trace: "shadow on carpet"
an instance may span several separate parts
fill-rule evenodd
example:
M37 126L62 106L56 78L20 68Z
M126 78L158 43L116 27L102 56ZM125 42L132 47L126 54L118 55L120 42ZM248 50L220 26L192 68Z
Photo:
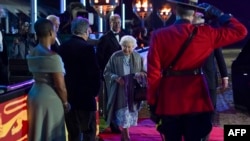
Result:
M161 139L160 134L156 131L155 124L149 119L141 119L140 121L139 119L138 125L130 128L130 135L131 141L161 141ZM120 134L115 134L111 133L110 128L106 128L104 131L99 134L99 139L102 141L121 141ZM213 127L213 129L210 135L209 141L223 141L223 128L219 127Z

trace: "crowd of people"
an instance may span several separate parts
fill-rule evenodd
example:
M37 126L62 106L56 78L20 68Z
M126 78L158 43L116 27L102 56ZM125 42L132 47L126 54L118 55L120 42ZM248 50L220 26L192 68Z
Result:
M15 36L14 34L13 42L9 50L8 57L10 59L25 59L27 54L28 54L31 49L37 44L37 42L36 38L34 34L30 33L30 24L28 22L24 22L21 26L21 28L17 34Z
M134 101L133 80L143 80L147 82L147 102L151 114L157 117L158 131L163 135L163 140L172 141L194 141L207 140L212 127L213 117L216 106L216 89L218 85L218 79L215 58L220 70L223 90L228 87L228 76L221 48L243 39L248 34L245 26L232 16L207 3L198 4L198 0L168 0L174 11L177 20L172 25L152 31L149 38L144 35L148 34L144 28L137 28L131 36L121 30L121 17L117 14L111 15L109 19L109 29L98 41L93 43L89 37L91 29L88 19L81 17L77 17L71 21L71 37L62 43L58 37L58 30L60 23L59 17L52 15L37 20L34 25L36 40L28 50L24 50L25 42L21 37L15 38L12 50L13 58L27 59L29 70L33 75L35 81L28 94L28 120L29 124L28 141L40 141L44 140L53 141L76 141L96 141L96 115L97 105L95 97L99 96L102 102L101 107L105 121L114 133L121 134L121 141L130 141L129 127L137 125L138 113L141 107L141 102ZM147 58L147 68L144 67L145 60L135 49L144 47L149 46ZM1 52L1 37L0 39L0 56ZM68 133L66 138L66 129Z

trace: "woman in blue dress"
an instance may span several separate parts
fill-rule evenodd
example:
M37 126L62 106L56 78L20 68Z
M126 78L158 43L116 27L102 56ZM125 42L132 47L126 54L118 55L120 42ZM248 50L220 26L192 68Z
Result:
M51 45L55 42L56 33L53 25L49 20L45 19L38 19L34 25L34 26L39 42L37 46L33 48L27 56L27 59L29 70L33 75L34 81L35 81L31 89L28 94L28 120L29 124L28 141L64 141L66 140L64 120L64 112L69 111L70 105L67 101L67 91L65 86L64 77L64 67L61 59L59 55L55 53L50 50Z

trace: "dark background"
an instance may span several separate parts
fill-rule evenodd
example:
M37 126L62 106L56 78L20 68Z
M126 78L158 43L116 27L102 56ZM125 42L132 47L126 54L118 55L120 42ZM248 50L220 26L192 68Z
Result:
M250 4L249 0L200 0L199 3L206 2L214 5L220 9L227 13L227 12L232 14L239 19L244 20L248 20L248 25L250 21ZM132 12L132 0L123 0L126 6L126 13L127 17L125 18L129 18L133 13ZM45 3L59 9L60 4L54 1L57 1L55 0L42 0L42 3ZM159 7L161 3L165 1L166 0L151 0L153 4L154 8L155 8ZM71 2L79 2L79 0L67 0L67 4L69 4ZM116 10L120 9L120 6L116 8ZM87 2L87 7L88 5L88 0L86 0ZM92 8L87 8L90 9ZM60 0L56 0L58 1Z
M238 17L247 18L245 19L250 19L250 9L249 4L250 4L249 0L212 0L200 0L199 3L206 2L212 4L216 6L222 10L226 12L229 12ZM43 3L59 9L60 4L58 3L61 1L57 0L41 0L37 3ZM123 1L126 5L126 9L132 9L132 0L123 0ZM158 7L160 3L166 1L164 0L151 0L153 4L154 7ZM71 2L79 2L79 0L67 0L67 4L69 4ZM133 12L131 11L132 12L128 12L128 16L129 15ZM89 0L85 0L87 1L87 6Z
M199 3L206 2L214 5L225 12L225 13L229 13L233 14L236 18L245 23L249 26L250 22L250 4L249 0L200 0ZM41 0L37 3L40 4L45 4L48 6L54 7L55 8L59 10L60 9L60 5L59 0ZM123 0L126 6L126 19L129 19L133 17L134 15L132 11L132 0ZM154 8L154 10L155 12L157 8L161 6L159 5L166 0L151 0ZM87 8L89 11L93 11L93 8L89 6L89 0L86 0ZM79 2L79 0L66 0L67 4L68 4L71 2ZM120 13L121 9L120 11L121 7L119 5L114 12ZM158 21L158 20L155 22L161 22L160 20ZM156 13L154 12L152 15L153 15ZM152 16L155 17L157 16Z
M250 8L249 4L250 4L249 0L236 0L238 1L232 0L200 0L199 3L206 2L215 6L220 9L226 13L230 13L245 25L248 29L250 32ZM145 22L145 26L156 29L157 28L162 27L163 25L162 21L160 20L156 13L157 10L165 0L151 0L152 2L154 11L153 12L150 16ZM123 3L125 3L126 11L125 16L126 14L125 19L128 20L134 19L137 20L138 26L140 23L135 15L132 11L132 0L123 0ZM43 5L52 7L59 10L60 12L60 0L38 0L38 5ZM86 0L86 9L90 12L96 13L93 8L89 5L89 0ZM166 25L172 24L176 17L172 16L171 17L167 22ZM121 6L119 6L115 9L115 13L121 14ZM71 2L78 2L81 0L67 0L67 5ZM248 36L246 39L250 38ZM31 0L27 0L25 1L29 1Z

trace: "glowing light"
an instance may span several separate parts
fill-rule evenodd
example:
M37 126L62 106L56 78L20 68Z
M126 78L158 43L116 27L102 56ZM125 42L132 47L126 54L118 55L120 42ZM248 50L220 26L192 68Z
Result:
M150 0L135 0L133 4L133 11L136 15L141 21L142 22L142 26L144 26L144 20L149 17L153 10L152 5L149 1Z
M171 10L171 6L170 5L166 3L166 4L163 5L161 9L158 10L157 14L159 17L163 22L164 26L165 26L166 21L169 19L172 14Z
M119 1L117 0L90 0L89 2L92 7L93 7L100 17L104 18L108 15L119 5Z

